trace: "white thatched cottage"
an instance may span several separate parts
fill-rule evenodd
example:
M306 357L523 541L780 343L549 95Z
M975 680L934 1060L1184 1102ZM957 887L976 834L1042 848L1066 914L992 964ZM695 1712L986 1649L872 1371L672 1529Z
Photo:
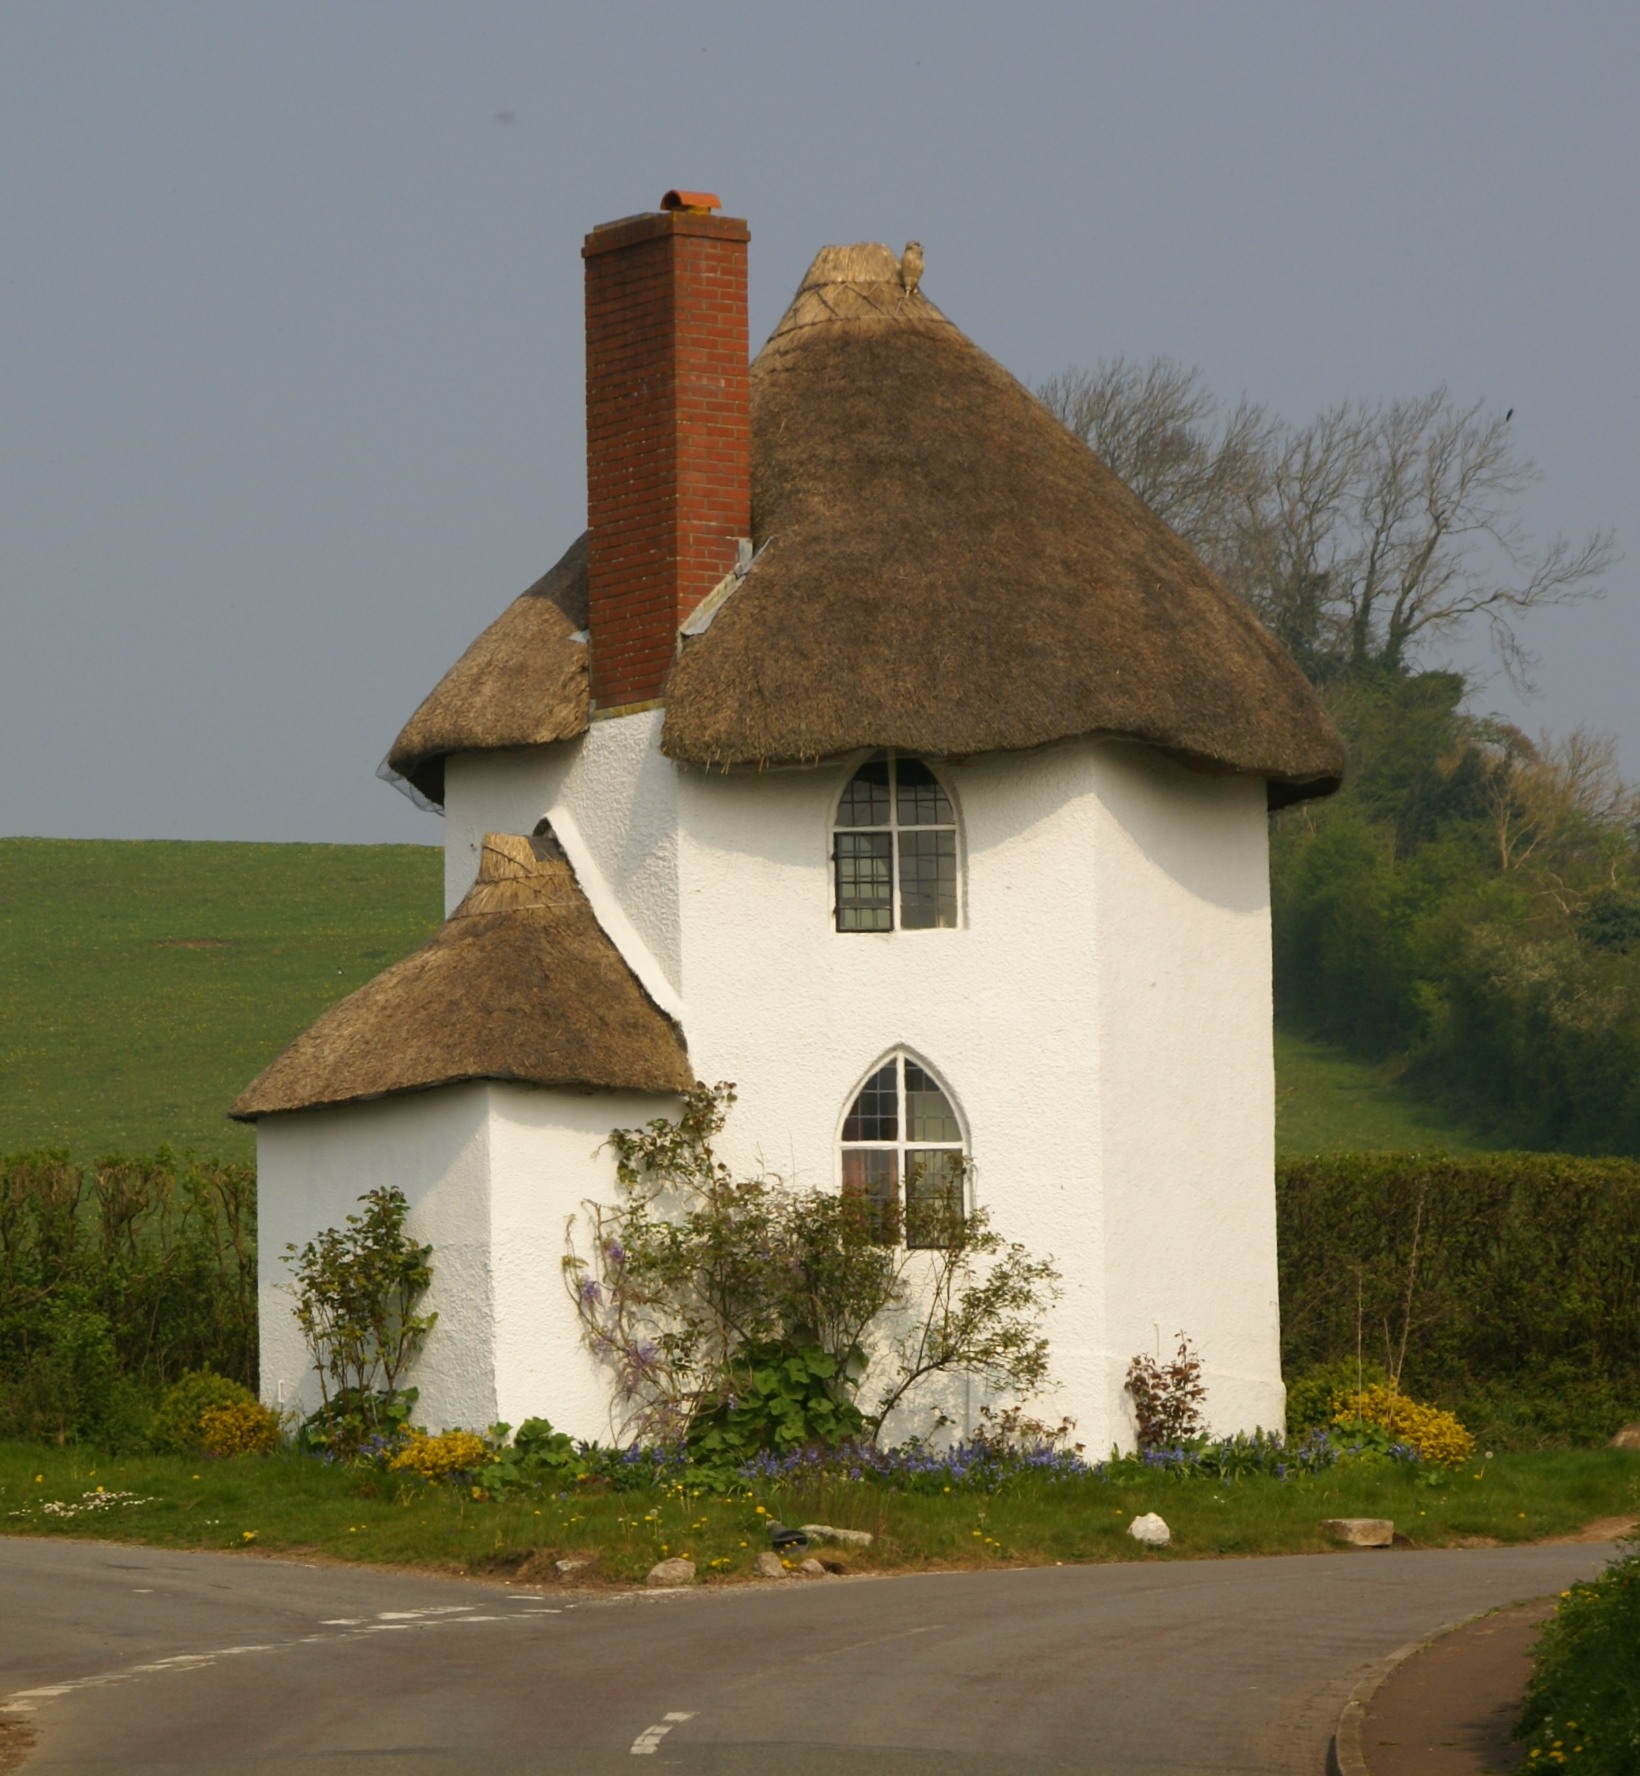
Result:
M1302 676L1243 604L1035 398L956 329L881 245L823 249L748 371L744 223L713 215L717 200L672 193L662 210L598 228L586 240L589 527L481 636L416 711L389 754L392 769L445 810L448 923L429 944L326 1014L244 1093L233 1114L258 1120L265 1390L297 1389L306 1368L276 1254L341 1219L367 1187L399 1184L435 1253L438 1325L416 1378L429 1422L476 1424L540 1413L579 1435L609 1435L608 1381L582 1350L559 1272L567 1217L614 1185L607 1131L664 1113L691 1079L738 1083L725 1158L889 1200L959 1149L1002 1231L1059 1260L1068 1287L1049 1324L1059 1391L1049 1403L1094 1448L1132 1440L1121 1384L1129 1359L1188 1329L1204 1355L1212 1421L1221 1428L1280 1424L1266 809L1335 788L1343 749Z

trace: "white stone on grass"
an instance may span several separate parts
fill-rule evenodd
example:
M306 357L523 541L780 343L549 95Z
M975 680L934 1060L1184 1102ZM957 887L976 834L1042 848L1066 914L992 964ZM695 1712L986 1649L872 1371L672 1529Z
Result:
M756 1556L755 1569L760 1577L779 1579L786 1576L786 1570L780 1556L770 1551L762 1551Z
M819 1524L803 1524L800 1530L813 1541L831 1541L843 1545L866 1547L871 1545L873 1538L872 1532L835 1527Z
M667 1588L692 1584L696 1575L696 1567L692 1561L680 1558L671 1558L658 1563L647 1573L646 1584L653 1588Z
M1127 1530L1131 1538L1147 1546L1164 1547L1170 1545L1171 1537L1169 1527L1159 1514L1147 1513L1135 1518Z

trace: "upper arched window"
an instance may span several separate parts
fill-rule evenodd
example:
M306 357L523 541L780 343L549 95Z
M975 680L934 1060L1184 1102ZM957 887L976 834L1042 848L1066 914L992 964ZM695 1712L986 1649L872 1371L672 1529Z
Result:
M957 834L954 810L946 792L925 762L891 753L863 764L844 792L836 816L833 848L836 928L840 933L956 927L958 920Z
M844 1195L860 1202L873 1240L915 1247L941 1247L951 1243L963 1220L967 1160L961 1127L949 1097L920 1061L900 1051L887 1060L864 1081L844 1120L841 1138L841 1179Z

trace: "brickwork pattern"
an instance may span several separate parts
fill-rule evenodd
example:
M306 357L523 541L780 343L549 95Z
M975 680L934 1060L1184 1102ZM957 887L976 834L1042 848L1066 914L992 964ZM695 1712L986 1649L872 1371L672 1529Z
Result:
M594 231L585 244L586 286L590 669L592 700L605 710L658 698L674 657L678 628L735 564L738 538L750 535L749 397L746 280L748 230L740 220L661 212Z

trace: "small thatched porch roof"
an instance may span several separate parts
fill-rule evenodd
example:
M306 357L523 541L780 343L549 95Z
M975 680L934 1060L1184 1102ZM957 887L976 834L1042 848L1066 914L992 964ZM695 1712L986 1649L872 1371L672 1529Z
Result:
M689 1089L693 1081L680 1030L651 1000L602 929L555 840L489 834L484 840L479 878L452 915L427 943L325 1013L243 1092L229 1113L238 1119L384 1097L469 1080L505 1080L534 1085L673 1093Z

